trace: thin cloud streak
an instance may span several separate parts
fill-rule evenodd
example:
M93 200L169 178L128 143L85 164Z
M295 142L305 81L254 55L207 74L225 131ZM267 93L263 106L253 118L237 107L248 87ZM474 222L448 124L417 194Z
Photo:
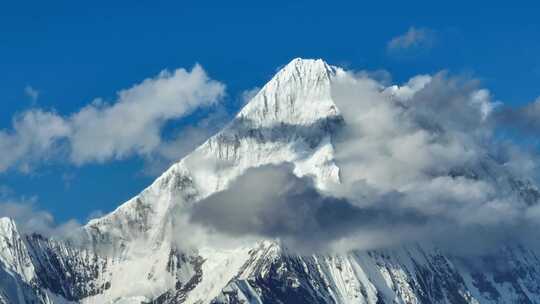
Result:
M387 51L392 52L397 52L407 50L424 48L427 49L431 48L434 42L435 38L435 34L432 30L425 28L416 28L415 26L411 27L404 33L391 39L387 44Z

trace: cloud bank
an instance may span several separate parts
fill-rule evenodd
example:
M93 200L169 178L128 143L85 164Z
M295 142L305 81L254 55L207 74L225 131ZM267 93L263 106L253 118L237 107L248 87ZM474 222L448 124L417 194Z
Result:
M427 220L420 212L391 207L388 201L380 197L378 202L361 206L343 197L336 197L319 192L315 187L312 179L308 177L298 177L293 174L293 167L290 163L249 169L246 173L233 182L227 190L215 194L197 203L191 211L191 222L213 227L211 233L225 234L234 238L243 237L259 237L281 239L288 247L306 252L325 250L339 239L355 237L357 239L372 233L387 233L388 235L397 228L422 224ZM387 239L362 239L372 246L376 247L388 242ZM353 246L359 246L356 241Z
M420 242L429 242L457 254L483 253L517 241L539 244L534 235L540 225L540 193L533 178L517 167L524 162L537 164L537 160L521 152L519 145L499 141L495 131L501 127L500 112L502 107L475 79L449 76L446 72L430 75L418 75L403 85L387 86L369 77L369 73L341 72L333 81L332 96L343 116L346 125L334 138L336 163L340 168L340 183L329 186L324 192L316 188L310 177L298 177L293 174L293 165L288 164L250 169L226 189L198 202L190 213L191 223L205 227L212 233L222 234L230 238L256 237L278 239L288 247L302 252L325 251L346 251L354 249L371 249Z

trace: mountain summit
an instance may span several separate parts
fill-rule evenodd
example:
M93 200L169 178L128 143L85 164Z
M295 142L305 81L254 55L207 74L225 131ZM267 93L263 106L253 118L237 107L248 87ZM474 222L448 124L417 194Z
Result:
M198 231L184 229L181 223L182 215L199 202L215 193L228 189L235 180L251 168L290 163L297 177L310 176L319 190L340 182L340 169L336 161L334 139L346 122L335 102L333 82L343 70L329 65L322 60L294 59L277 73L252 99L225 128L173 165L144 190L109 214L89 222L81 230L79 244L33 234L21 234L12 219L0 219L0 304L23 303L169 303L370 303L540 303L540 259L532 249L510 247L485 260L466 260L447 255L431 246L420 245L369 251L355 251L345 254L324 254L300 255L289 251L276 240L254 241L248 244L223 246L209 242L195 248L183 245ZM511 268L497 267L497 261L505 261ZM475 266L485 262L493 267L487 269Z
M277 123L292 124L309 124L329 115L336 115L337 109L331 98L331 78L335 73L335 69L326 64L323 60L299 59L293 60L277 73L244 108L239 114L238 118L244 118L259 123L261 127Z

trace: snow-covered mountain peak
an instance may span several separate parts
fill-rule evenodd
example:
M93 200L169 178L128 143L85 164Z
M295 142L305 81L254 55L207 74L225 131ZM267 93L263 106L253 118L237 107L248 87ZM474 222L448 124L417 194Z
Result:
M333 73L335 68L327 64L324 60L320 59L313 59L295 58L287 64L279 69L273 78L281 78L283 79L291 77L306 78L312 78L323 77L330 78Z
M89 246L75 246L71 243L35 235L20 234L13 220L0 217L0 304L17 303L61 304L68 303L155 303L168 304L191 303L364 303L368 304L411 303L469 304L540 303L540 260L537 253L525 248L510 249L489 258L495 263L506 261L513 265L509 272L500 266L484 269L466 266L482 264L475 260L467 261L443 254L429 246L416 246L369 251L355 251L347 254L299 256L273 241L263 241L232 248L224 248L203 240L193 226L184 226L180 219L203 198L226 188L249 168L286 162L294 165L294 173L299 176L311 175L320 189L340 182L340 168L335 160L334 139L337 131L346 123L334 101L338 80L344 70L327 65L323 60L294 59L274 76L225 128L163 173L153 184L106 216L90 221L82 230L81 241L88 240ZM538 201L538 191L523 191L531 187L516 180L508 180L509 192L527 193L528 199ZM193 237L197 239L197 250L191 250L188 243ZM499 171L486 171L486 175L502 179ZM349 113L344 106L341 113Z
M331 87L337 68L331 67L322 60L302 59L296 58L279 71L248 103L226 127L179 163L176 169L186 166L190 171L199 193L203 197L216 191L223 190L231 180L243 173L246 169L263 165L290 162L294 163L298 175L314 175L318 182L338 181L338 170L333 161L333 148L331 140L332 135L342 122L342 117L332 98ZM211 161L205 161L206 164L214 162L219 165L210 169L199 166L201 157Z
M334 72L334 68L327 64L324 60L320 59L313 59L295 58L278 71L277 76L296 74L296 76L306 78L312 77L325 76L329 78Z
M328 181L336 182L339 178L338 168L333 161L333 147L331 143L331 135L341 122L341 116L331 97L331 79L335 72L335 68L331 67L321 60L295 59L277 73L248 103L230 123L221 131L171 167L155 181L152 185L108 215L90 222L85 227L93 239L105 239L116 247L120 243L126 243L119 250L129 247L128 242L135 239L151 239L154 244L160 244L168 237L166 232L170 218L171 210L177 210L217 191L225 189L229 183L249 168L270 164L293 162L298 175L313 175L321 183Z
M304 59L297 58L293 60L279 71L239 113L237 119L247 119L260 127L271 126L277 123L296 125L308 125L329 116L335 116L340 114L331 97L331 78L335 73L335 69L322 60Z

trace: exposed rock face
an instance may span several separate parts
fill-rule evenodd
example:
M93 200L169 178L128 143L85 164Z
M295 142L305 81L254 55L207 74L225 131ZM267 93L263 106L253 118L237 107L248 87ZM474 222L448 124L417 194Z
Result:
M332 80L339 71L320 60L295 59L279 72L224 129L170 168L149 187L108 215L89 222L83 229L85 247L36 235L20 235L14 222L8 219L0 219L0 303L316 303L540 303L540 261L535 251L522 247L510 246L473 261L451 256L431 247L422 245L375 251L354 251L348 254L303 256L292 254L275 242L265 241L234 249L202 248L197 251L183 251L175 246L174 214L215 192L226 189L229 183L249 168L268 164L293 163L296 175L313 175L318 187L340 182L340 170L334 159L333 137L345 123L331 95ZM535 187L516 178L510 177L500 182L529 204L535 204L540 196ZM457 170L454 175L473 175L480 178L499 173L496 168Z

